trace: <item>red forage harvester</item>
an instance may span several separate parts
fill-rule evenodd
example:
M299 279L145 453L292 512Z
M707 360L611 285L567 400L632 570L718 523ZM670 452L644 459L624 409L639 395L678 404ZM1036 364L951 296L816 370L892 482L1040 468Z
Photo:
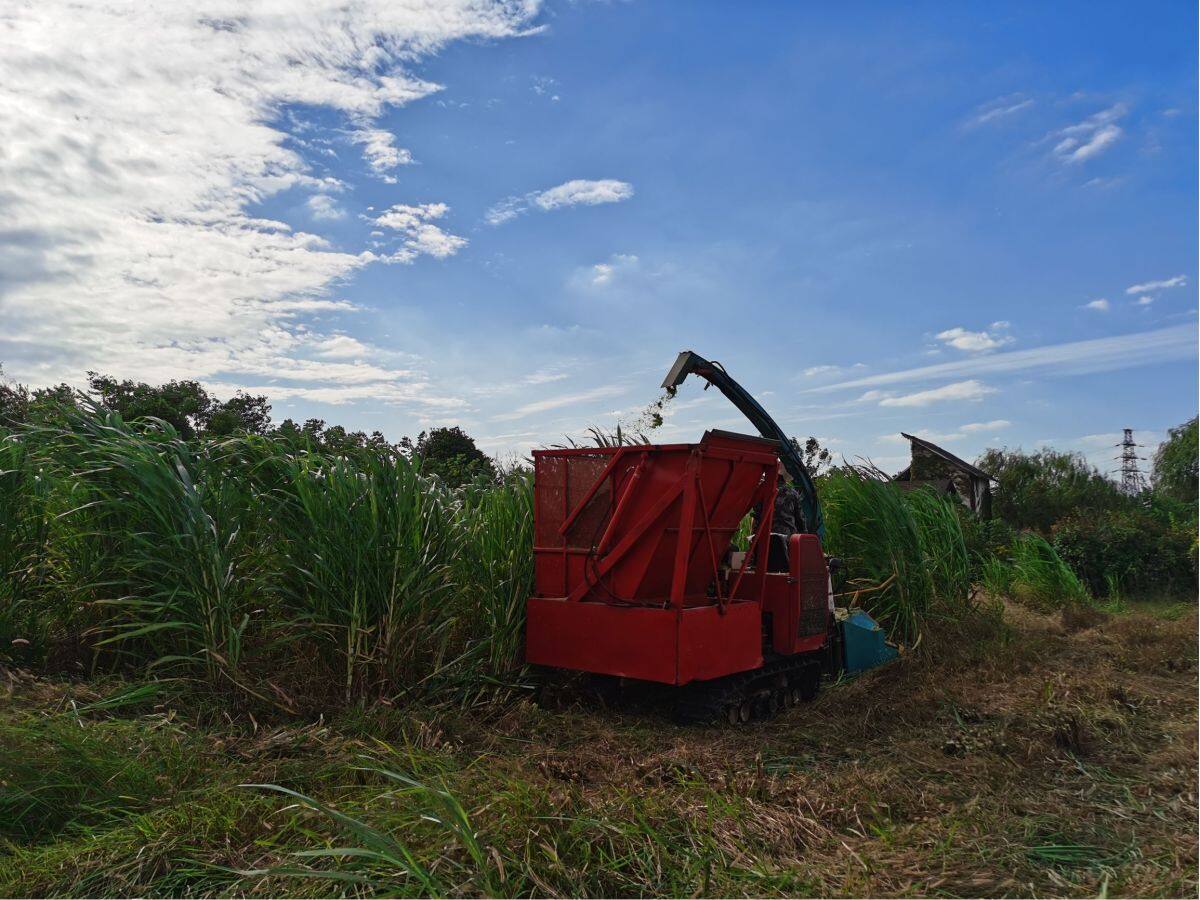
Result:
M822 670L832 664L834 635L828 565L816 534L771 535L771 522L780 465L777 441L711 430L696 444L641 445L535 451L535 592L528 602L526 657L530 663L680 687L679 710L687 720L724 718L732 724L771 714L792 703L816 695ZM756 511L747 552L732 551L733 539L745 518Z

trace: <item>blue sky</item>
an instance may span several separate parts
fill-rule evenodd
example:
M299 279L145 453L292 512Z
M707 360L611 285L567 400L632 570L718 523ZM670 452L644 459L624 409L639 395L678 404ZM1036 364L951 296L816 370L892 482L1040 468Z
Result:
M20 9L0 88L0 135L11 150L0 162L12 227L0 237L0 359L8 376L33 383L80 382L87 368L151 380L196 376L223 394L242 387L271 396L277 418L314 416L399 437L437 424L461 424L490 451L513 455L588 427L635 422L680 348L721 360L791 432L895 470L904 462L899 430L923 434L970 459L986 446L1069 446L1108 469L1119 429L1131 426L1148 445L1197 411L1196 11L1188 4L861 4L595 3L331 7L315 0L292 19L244 9L89 11L67 26L44 3ZM708 426L739 427L734 410L689 384L671 407L660 439L693 440ZM151 33L156 47L134 63L113 47Z

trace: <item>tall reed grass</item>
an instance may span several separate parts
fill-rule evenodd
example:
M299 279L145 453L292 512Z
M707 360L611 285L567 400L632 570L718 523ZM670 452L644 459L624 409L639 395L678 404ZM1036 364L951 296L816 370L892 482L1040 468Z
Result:
M310 695L336 695L350 701L445 690L465 699L510 682L521 661L524 602L532 586L532 485L527 475L451 488L421 470L420 461L375 448L338 456L309 453L267 438L248 436L216 441L183 441L168 424L151 420L132 427L98 408L67 412L54 425L6 435L0 442L0 658L28 657L33 644L47 644L49 631L82 633L101 665L163 669L256 693L255 683L274 689L281 667Z
M27 442L16 435L0 438L0 647L8 647L10 654L25 662L35 661L44 653L46 621L43 615L45 576L44 563L50 523L49 508L51 481L41 471L31 453Z
M50 548L57 561L56 577L96 612L97 643L156 665L201 669L210 680L237 679L242 662L245 635L263 576L258 555L242 527L249 507L247 484L229 460L229 443L188 444L166 423L153 421L144 429L132 430L113 414L85 413L70 414L64 428L43 437L64 490L55 533L67 538L62 546Z
M933 614L954 615L966 609L970 587L968 557L959 521L948 500L926 491L903 493L874 469L860 466L843 466L824 476L819 483L827 527L827 552L843 559L848 569L847 591L857 593L857 599L899 640L911 643L917 639L922 623Z
M1047 541L1035 533L1027 532L1019 535L1011 546L1008 559L993 557L984 562L982 570L982 585L989 593L1014 599L1036 609L1044 611L1058 609L1068 605L1088 605L1093 601L1087 588Z

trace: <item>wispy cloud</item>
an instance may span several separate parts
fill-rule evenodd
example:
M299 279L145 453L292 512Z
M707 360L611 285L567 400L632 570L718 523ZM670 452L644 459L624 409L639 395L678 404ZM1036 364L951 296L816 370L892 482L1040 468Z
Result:
M971 423L965 424L950 432L936 432L929 429L921 429L911 432L916 436L937 443L946 443L964 440L984 432L997 432L1012 425L1009 420L997 419L989 422ZM891 443L903 443L907 440L900 434L894 432L879 436L881 440Z
M1105 298L1098 298L1082 305L1081 308L1104 312L1110 311L1110 302Z
M969 423L959 426L959 432L972 433L990 431L994 431L1009 427L1012 425L1011 421L1003 419L998 419L985 422Z
M1148 306L1154 303L1155 299L1153 296L1145 295L1138 298L1135 305L1144 306Z
M948 346L967 352L983 352L997 349L1013 342L1014 338L1007 332L1008 322L997 322L992 325L990 330L972 331L959 327L948 329L937 334L936 338Z
M949 362L873 375L807 389L808 394L978 375L1024 373L1071 375L1090 374L1170 361L1195 358L1197 350L1195 325L1186 324L1152 331L977 356Z
M1058 160L1067 164L1077 164L1097 156L1118 140L1123 134L1123 130L1117 123L1128 111L1124 103L1117 103L1107 109L1093 115L1076 124L1059 130L1052 135L1057 139L1053 149L1053 154Z
M532 81L531 89L537 96L543 96L554 102L560 101L560 97L556 89L558 82L556 79L546 76L533 76Z
M587 391L556 396L528 403L511 411L491 416L494 421L510 421L567 406L573 406L616 396L624 391L623 387L610 385L598 387Z
M579 205L596 205L621 202L634 197L634 188L630 183L613 179L590 180L584 179L575 179L542 191L532 192L523 196L508 197L491 207L485 214L485 222L494 226L510 221L534 208L544 211Z
M350 138L354 143L363 145L363 156L374 173L386 182L396 184L396 179L389 174L392 169L413 163L413 158L409 150L395 146L395 137L391 132L380 129L364 127L353 131Z
M938 403L960 401L979 401L988 395L996 393L996 390L976 380L965 380L922 391L901 395L882 396L878 402L881 407L920 407Z
M807 378L836 373L841 371L841 367L834 365L818 365L804 369L802 375Z
M341 359L353 359L365 357L370 351L368 347L356 338L345 334L336 334L313 342L313 350L315 355L326 358Z
M404 236L402 246L386 261L410 263L422 254L441 259L453 255L468 243L466 239L447 232L430 221L440 219L450 210L444 202L418 205L395 205L373 220L375 224L398 231Z
M1128 295L1143 294L1159 290L1169 289L1186 285L1187 281L1186 275L1179 275L1174 277L1156 281L1152 281L1133 285L1127 288L1125 292Z
M1021 94L1012 94L1000 97L981 105L967 123L968 127L975 127L994 122L1011 116L1034 105L1034 100L1025 97Z

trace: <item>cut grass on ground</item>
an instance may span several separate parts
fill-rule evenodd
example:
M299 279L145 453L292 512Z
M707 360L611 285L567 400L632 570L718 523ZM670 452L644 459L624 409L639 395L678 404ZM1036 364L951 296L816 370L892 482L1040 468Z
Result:
M1005 637L974 648L951 641L824 692L816 702L742 731L679 728L652 711L612 711L565 701L559 709L518 702L472 712L360 710L329 722L231 720L187 697L105 705L118 686L49 682L9 672L0 723L0 821L10 822L0 837L0 895L180 895L322 896L363 892L532 895L927 895L1194 896L1196 892L1196 609L1132 604L1085 622L1008 605Z

